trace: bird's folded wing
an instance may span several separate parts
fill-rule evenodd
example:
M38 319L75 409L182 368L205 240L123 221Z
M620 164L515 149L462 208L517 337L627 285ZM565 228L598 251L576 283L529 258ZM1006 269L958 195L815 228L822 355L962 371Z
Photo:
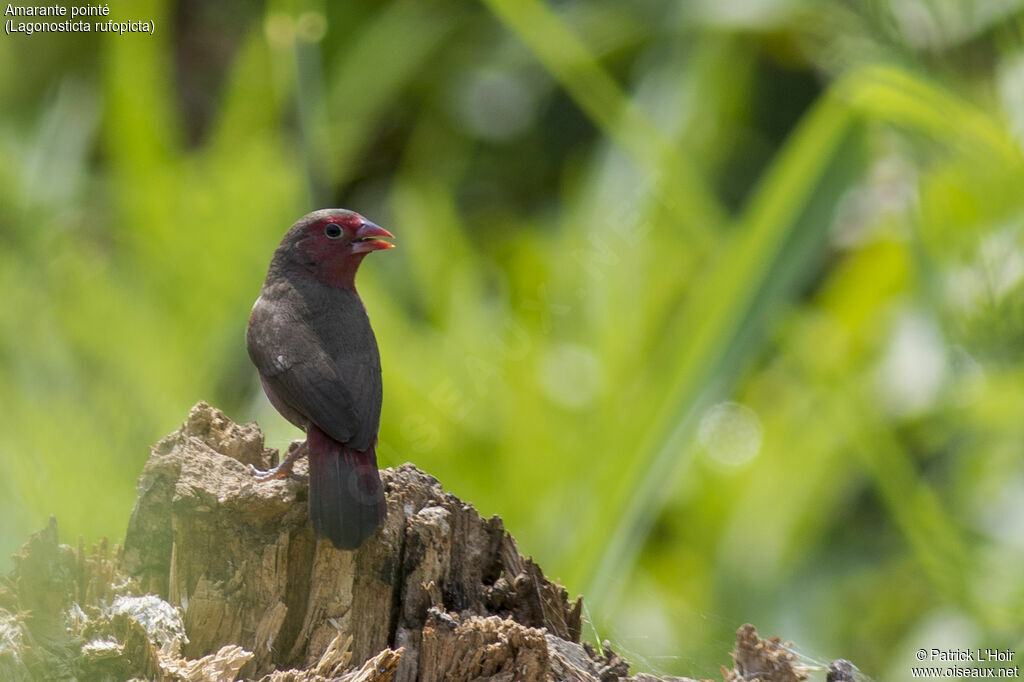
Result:
M350 385L351 380L361 383L361 371L354 371L347 366L340 366L325 352L319 339L313 330L301 320L278 312L280 307L257 303L253 310L247 335L247 348L250 356L264 380L273 390L277 398L306 417L334 439L347 444L364 431L352 394L360 385ZM355 374L350 380L347 374Z

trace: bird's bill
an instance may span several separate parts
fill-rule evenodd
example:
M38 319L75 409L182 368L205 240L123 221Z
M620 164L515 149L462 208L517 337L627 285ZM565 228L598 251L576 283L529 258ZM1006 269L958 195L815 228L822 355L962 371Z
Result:
M364 221L362 225L357 231L353 240L351 248L353 253L361 253L379 250L394 248L395 245L384 239L394 239L394 237L390 232L370 221Z

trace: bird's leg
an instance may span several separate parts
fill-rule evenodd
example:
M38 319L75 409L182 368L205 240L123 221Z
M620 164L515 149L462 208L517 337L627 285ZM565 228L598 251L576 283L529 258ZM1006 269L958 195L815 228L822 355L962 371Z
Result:
M307 454L308 448L306 440L299 443L293 442L284 460L276 466L265 471L261 470L250 464L249 467L258 482L284 478L293 475L292 472L295 461L301 457Z

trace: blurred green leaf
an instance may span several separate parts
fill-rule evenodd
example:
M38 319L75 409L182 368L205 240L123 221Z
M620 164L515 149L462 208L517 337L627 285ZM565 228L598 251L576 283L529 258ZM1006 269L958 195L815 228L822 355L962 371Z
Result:
M1020 3L820 3L512 2L274 3L259 9L146 0L129 11L158 21L156 35L33 35L0 40L0 405L0 540L9 552L54 512L67 539L121 535L148 446L175 427L199 398L214 402L240 420L258 419L274 447L301 435L267 405L243 348L245 321L273 250L292 220L323 202L358 209L395 232L399 248L367 260L358 282L382 349L385 394L379 452L383 466L412 460L485 514L500 514L522 548L574 592L586 590L590 633L650 667L693 676L714 676L737 624L747 621L798 642L809 659L851 658L871 677L901 679L916 647L1015 646L1024 584L1013 568L1021 559L1024 376L1024 169L1019 120ZM949 643L930 632L967 632Z

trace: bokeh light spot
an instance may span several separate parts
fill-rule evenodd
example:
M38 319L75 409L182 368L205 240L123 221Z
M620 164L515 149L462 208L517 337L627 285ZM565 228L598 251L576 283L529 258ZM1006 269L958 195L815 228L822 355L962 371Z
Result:
M291 16L287 14L279 12L267 14L264 24L264 32L268 42L273 48L282 49L291 45L295 32L295 24Z
M326 17L321 12L307 11L300 15L296 23L297 35L302 42L313 43L318 42L323 39L326 34L328 25Z
M490 69L474 71L464 78L457 87L453 102L455 114L466 128L478 137L494 141L504 141L515 137L531 126L535 120L537 99L534 92L520 76L504 71Z
M600 362L593 352L583 346L567 343L556 346L547 352L541 364L540 380L545 392L552 401L569 408L581 408L591 404L600 393L603 386L603 374Z
M732 469L741 467L757 456L761 448L763 437L763 429L756 413L746 406L733 402L722 402L708 409L700 421L698 432L698 438L708 457L716 464Z

